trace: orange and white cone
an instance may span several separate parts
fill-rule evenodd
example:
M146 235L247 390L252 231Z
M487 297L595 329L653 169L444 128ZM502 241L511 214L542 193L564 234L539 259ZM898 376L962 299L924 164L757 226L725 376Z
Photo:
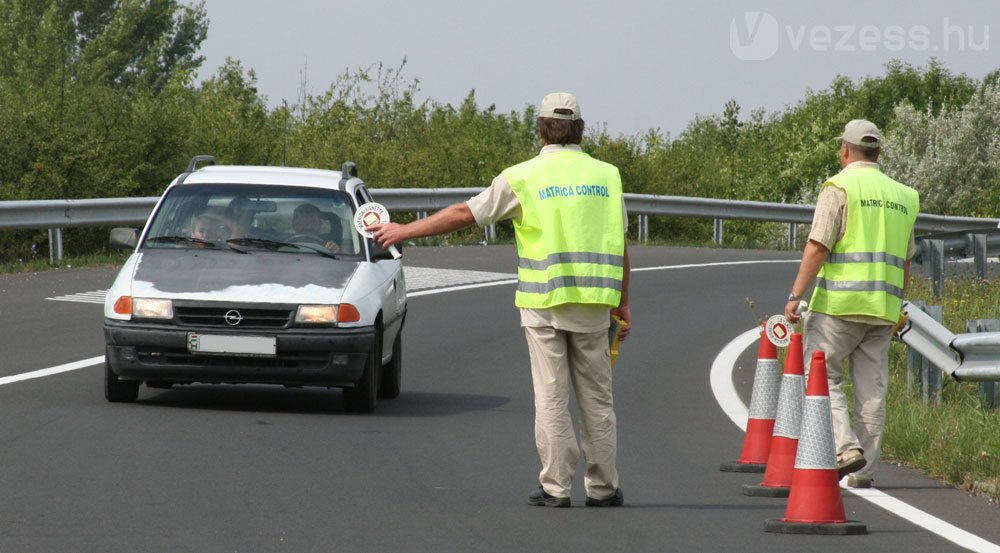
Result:
M795 459L799 440L805 384L804 377L802 333L792 333L787 351L777 407L776 419L763 481L758 485L743 485L743 494L751 496L778 497L788 497L791 488Z
M721 464L720 470L727 472L761 473L765 472L770 449L778 403L781 383L781 371L777 356L776 346L767 338L766 333L762 330L759 344L755 374L745 435L741 452L739 458L735 461Z
M770 532L803 534L850 535L868 533L865 523L847 520L839 485L831 409L824 352L818 351L813 353L803 410L801 433L795 464L791 491L784 518L766 520L765 531Z

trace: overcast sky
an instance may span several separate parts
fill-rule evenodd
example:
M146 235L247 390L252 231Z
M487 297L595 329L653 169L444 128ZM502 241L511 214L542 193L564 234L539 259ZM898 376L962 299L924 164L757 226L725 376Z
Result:
M474 88L480 107L495 105L501 111L520 110L552 91L575 92L588 125L603 122L613 134L636 134L655 127L676 137L695 116L719 113L731 97L741 105L745 116L755 107L775 111L799 100L808 89L824 89L838 73L854 78L881 74L885 63L896 58L921 67L934 56L954 72L980 78L1000 67L1000 3L995 0L804 2L800 0L684 2L646 0L586 1L515 0L480 3L473 0L206 0L210 23L201 76L209 76L230 56L257 72L258 88L271 105L296 101L304 72L310 94L322 94L342 72L381 63L395 68L406 57L405 80L420 79L420 99L457 104Z

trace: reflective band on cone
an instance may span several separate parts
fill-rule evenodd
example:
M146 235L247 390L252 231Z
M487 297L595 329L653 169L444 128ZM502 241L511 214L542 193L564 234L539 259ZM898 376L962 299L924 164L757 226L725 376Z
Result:
M831 411L824 352L818 351L813 354L810 366L810 373L803 411L801 430L790 495L784 518L766 520L765 531L770 532L802 534L827 534L842 535L867 533L866 525L860 522L847 520L838 481Z
M781 372L777 357L776 347L762 331L758 350L757 361L746 430L741 453L737 461L721 464L720 470L728 472L764 473L769 455L781 383Z
M769 455L763 480L759 485L743 485L743 494L751 496L778 497L788 497L791 486L799 437L804 391L804 378L802 333L792 333L787 351L783 375L781 383L774 430L772 436Z

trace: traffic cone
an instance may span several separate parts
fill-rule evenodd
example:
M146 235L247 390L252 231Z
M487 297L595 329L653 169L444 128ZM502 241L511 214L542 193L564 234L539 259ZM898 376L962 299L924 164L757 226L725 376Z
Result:
M839 487L831 408L824 351L815 351L812 357L802 417L801 437L796 457L791 491L784 518L766 520L765 531L770 532L805 534L850 535L867 533L866 525L860 522L847 520Z
M756 367L746 430L741 453L736 461L721 464L720 470L727 472L765 473L775 421L781 382L781 373L775 345L767 338L766 333L762 330L759 344Z
M767 465L763 480L759 485L743 485L743 494L751 496L778 497L788 497L791 488L794 466L800 431L804 389L803 345L801 333L793 333L787 350L777 409L776 418Z

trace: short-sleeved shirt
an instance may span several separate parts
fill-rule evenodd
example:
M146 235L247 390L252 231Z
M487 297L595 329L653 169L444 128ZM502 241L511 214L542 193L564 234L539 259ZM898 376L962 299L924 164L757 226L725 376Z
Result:
M818 197L811 229L808 239L819 243L831 251L836 243L842 239L846 231L847 223L847 196L843 190L835 186L824 186ZM879 318L860 315L839 317L848 320L868 324L893 324ZM907 259L912 259L916 252L914 231L910 232ZM879 168L878 163L870 162L853 162L843 169L871 167Z
M582 304L569 303L546 309L520 309L521 327L549 327L572 332L595 332L605 330L609 327L609 308L604 305ZM519 219L521 215L521 205L506 178L501 174L494 178L490 186L476 196L466 202L479 226L484 226L510 219ZM582 151L578 145L546 145L541 150L540 155L561 151ZM623 200L623 220L627 229L627 214Z

